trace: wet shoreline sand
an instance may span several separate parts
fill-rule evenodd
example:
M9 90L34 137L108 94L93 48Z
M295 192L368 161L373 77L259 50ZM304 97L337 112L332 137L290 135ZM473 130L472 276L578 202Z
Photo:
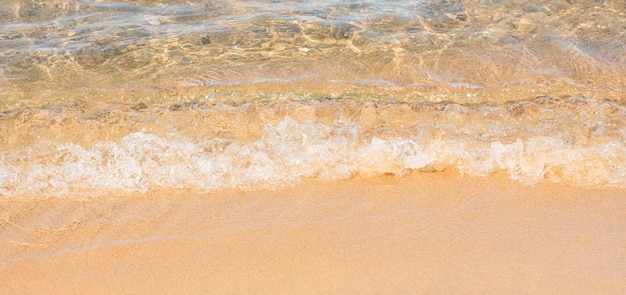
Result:
M142 195L114 195L92 199L1 199L0 223L0 293L22 294L35 293L93 293L362 293L516 293L619 294L625 292L626 238L626 191L622 189L594 189L542 183L528 188L499 174L479 179L450 172L435 173L413 173L404 177L387 176L331 182L313 181L280 190L201 192L190 190L157 191Z

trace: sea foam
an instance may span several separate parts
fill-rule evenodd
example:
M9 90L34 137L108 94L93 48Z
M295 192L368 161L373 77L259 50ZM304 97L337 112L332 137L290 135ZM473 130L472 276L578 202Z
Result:
M97 115L72 111L29 110L50 117L49 124L29 125L29 120L17 124L20 114L4 115L4 123L12 122L13 131L24 130L42 135L36 140L10 143L6 139L0 157L0 194L7 196L33 195L40 196L97 196L119 191L143 193L153 189L191 187L203 190L238 189L268 189L284 187L314 178L333 180L393 174L401 176L411 171L433 172L452 169L470 176L483 176L502 171L527 187L543 181L560 182L575 186L626 187L626 133L623 129L626 110L615 102L573 98L564 100L522 102L506 105L415 104L345 100L245 104L236 106L210 105L187 106L173 111L169 108L151 108L139 111L121 106L95 111ZM53 121L63 116L69 117L90 134L102 134L88 139L75 137L71 127L55 127ZM125 124L133 125L116 137L104 133Z

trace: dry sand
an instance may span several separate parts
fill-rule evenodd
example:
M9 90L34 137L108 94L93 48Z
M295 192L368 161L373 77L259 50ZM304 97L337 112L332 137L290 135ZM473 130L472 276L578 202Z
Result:
M449 294L626 294L626 191L574 188L562 185L546 184L525 188L501 175L484 178L471 178L452 173L417 173L401 178L392 177L334 182L312 182L276 191L229 191L210 193L187 191L163 191L142 195L123 195L91 200L53 199L0 199L0 294L195 294L376 293Z

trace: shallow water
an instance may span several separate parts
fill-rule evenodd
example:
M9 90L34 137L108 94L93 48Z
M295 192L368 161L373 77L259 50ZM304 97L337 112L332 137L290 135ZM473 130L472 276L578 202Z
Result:
M26 105L39 106L86 97L114 102L133 100L169 104L171 99L201 100L208 96L223 96L235 91L238 99L289 92L296 96L310 94L339 96L344 93L387 94L396 99L499 101L528 99L541 95L584 95L602 98L622 99L626 89L626 23L624 1L564 1L372 1L366 2L320 1L4 1L0 6L0 86L4 110Z
M626 7L624 1L489 1L279 1L3 1L0 5L0 179L1 196L39 195L48 196L98 195L113 191L145 191L162 187L196 187L204 189L281 187L312 178L334 179L450 169L478 177L502 170L525 185L553 181L585 186L626 188Z

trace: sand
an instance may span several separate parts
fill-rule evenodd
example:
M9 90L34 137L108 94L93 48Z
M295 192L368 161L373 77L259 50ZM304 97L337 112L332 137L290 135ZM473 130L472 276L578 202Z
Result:
M580 188L557 184L543 184L526 188L502 175L476 178L446 173L416 173L403 177L385 177L330 182L312 181L293 187L272 191L228 191L203 193L192 190L161 191L140 195L119 194L95 199L0 199L0 293L5 294L313 294L327 293L398 294L626 294L626 191Z

